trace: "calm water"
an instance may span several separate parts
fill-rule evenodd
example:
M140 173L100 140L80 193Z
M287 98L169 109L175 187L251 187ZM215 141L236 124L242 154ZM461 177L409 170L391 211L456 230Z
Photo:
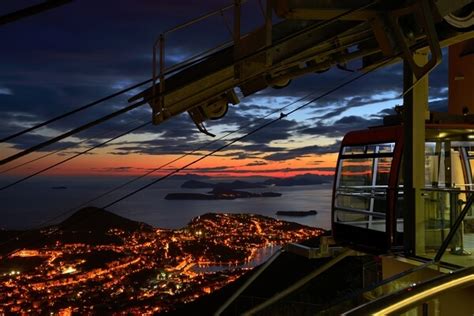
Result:
M184 180L172 180L161 182L108 209L122 216L147 223L156 227L169 228L179 228L184 226L193 218L206 212L254 213L328 229L330 224L331 185L296 186L292 187L274 187L263 189L245 190L257 192L270 191L282 193L282 197L207 201L171 201L163 199L167 194L173 192L197 192L206 193L208 189L191 190L179 188ZM129 179L124 177L74 177L44 177L34 179L9 189L0 192L0 228L11 229L22 229L34 227L47 223L58 222L74 212L82 204ZM113 194L88 204L101 207L142 185L149 183L150 179L146 179ZM306 211L313 209L317 210L319 215L303 217L276 217L275 212L279 210L292 211ZM10 183L14 178L7 179L2 177L0 184ZM63 185L68 189L52 189Z

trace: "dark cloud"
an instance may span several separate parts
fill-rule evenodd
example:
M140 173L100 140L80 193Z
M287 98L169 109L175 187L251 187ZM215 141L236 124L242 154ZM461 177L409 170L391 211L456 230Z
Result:
M268 144L272 141L285 140L291 137L294 131L296 131L299 125L299 122L289 119L284 119L274 123L269 124L273 119L267 118L269 119L254 120L255 123L246 129L247 131L251 131L263 125L268 125L263 129L245 138L245 142L249 142L257 146L256 149L263 148L260 146L268 147ZM240 128L244 128L246 125L246 123L241 121L240 124L241 124Z
M375 126L383 124L381 117L377 117L369 119L364 118L359 116L346 116L328 125L321 123L317 123L310 127L306 126L299 130L299 134L315 135L319 136L336 137L341 137L345 135L348 131L355 130L364 129L370 126Z
M307 163L309 165L321 165L319 164L326 162L323 160L318 160L314 161Z
M263 158L271 161L281 161L288 160L315 154L318 155L327 153L338 152L340 145L339 141L335 143L327 146L323 146L315 145L297 148L289 150L279 152L268 155Z
M247 152L254 152L254 153L270 151L275 151L284 150L284 147L271 146L267 143L265 144L261 143L241 144L236 143L231 146L233 147L228 147L233 150L237 150Z
M260 166L267 165L268 163L264 161L254 161L245 165L246 166Z
M391 101L398 99L399 98L386 98L378 99L374 100L373 98L368 98L360 96L357 96L347 102L338 105L335 109L328 112L322 115L318 115L317 118L318 120L331 119L338 116L342 114L346 111L350 109L370 105L376 103ZM318 114L318 110L315 110L314 113Z
M129 166L121 166L119 167L101 168L92 168L92 170L98 170L104 172L122 172L126 173L135 170L142 170L142 168L137 168Z
M265 105L261 105L253 103L250 103L253 101L250 99L246 100L242 100L243 102L239 104L234 107L235 111L244 112L248 111L253 112L266 112L272 109L270 106Z
M24 150L33 146L39 143L42 143L50 138L44 136L38 135L30 135L27 137L22 137L21 140L11 144L11 147L20 150ZM69 149L77 146L77 142L65 141L57 142L47 146L37 151L40 152L47 152L63 150Z
M149 141L132 146L123 146L115 148L113 151L109 152L110 154L119 155L137 154L156 155L173 155L171 154L180 155L193 150L188 144L170 144L166 146L153 146L154 141ZM160 143L162 142L158 141Z
M335 167L317 167L316 169L321 172L333 172L335 171Z
M227 171L227 170L231 169L233 169L227 166L214 166L216 167L212 167L194 168L187 168L186 170L190 172L194 172L197 171L207 173Z
M260 155L258 154L243 152L237 152L239 153L234 153L231 155L227 155L232 157L232 160L237 160L254 159L259 159L260 157Z
M219 174L223 173L228 174L241 174L256 173L255 169L229 168L225 169L225 168L219 170L210 168L190 168L186 171L193 172L201 172L211 174ZM325 168L327 167L321 168L317 167L311 168L303 168L305 167L297 168L293 168L287 167L289 168L282 168L258 169L259 174L267 173L286 172L333 172L335 168ZM172 169L168 169L165 171L172 171Z

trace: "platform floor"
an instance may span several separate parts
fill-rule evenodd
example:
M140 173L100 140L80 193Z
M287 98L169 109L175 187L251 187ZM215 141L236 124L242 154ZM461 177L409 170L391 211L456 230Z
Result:
M469 234L464 234L464 255L458 254L454 254L449 248L443 256L441 260L448 263L464 267L469 267L474 266L474 232ZM436 254L436 250L433 249L433 251L425 254L429 258L433 258Z

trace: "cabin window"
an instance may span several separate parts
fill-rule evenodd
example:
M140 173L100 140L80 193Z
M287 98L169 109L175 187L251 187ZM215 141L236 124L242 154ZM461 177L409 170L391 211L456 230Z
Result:
M386 198L395 143L384 143L382 144L373 144L361 146L349 146L343 147L339 165L337 180L336 184L334 221L363 228L373 229L380 231L385 231L385 216L387 209L387 200Z
M373 168L372 164L374 159L370 158L361 158L349 159L351 158L342 160L340 181L340 185L346 187L367 186L371 185L372 181L373 173L372 175Z

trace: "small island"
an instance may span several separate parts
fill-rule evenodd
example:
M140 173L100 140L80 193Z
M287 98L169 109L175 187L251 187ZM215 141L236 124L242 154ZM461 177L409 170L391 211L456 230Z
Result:
M51 188L51 189L56 190L64 190L68 188L65 186L54 186L52 187Z
M315 210L311 210L307 211L278 211L277 210L276 215L280 216L284 216L301 217L313 215L317 215L317 211Z

